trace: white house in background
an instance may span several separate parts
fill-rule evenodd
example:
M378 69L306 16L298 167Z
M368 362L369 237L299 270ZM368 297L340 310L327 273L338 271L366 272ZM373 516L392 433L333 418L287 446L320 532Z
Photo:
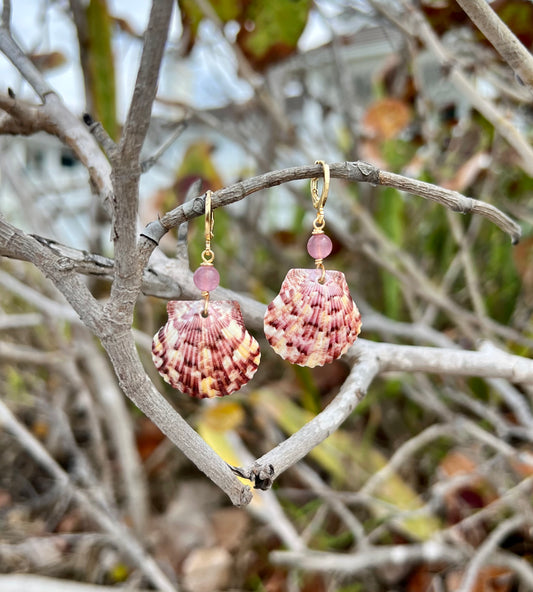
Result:
M44 234L49 238L60 239L71 239L75 246L86 246L86 233L79 216L87 210L89 191L87 181L88 176L87 172L68 147L64 146L57 138L44 133L39 133L29 137L17 136L0 136L0 210L7 218L25 231Z

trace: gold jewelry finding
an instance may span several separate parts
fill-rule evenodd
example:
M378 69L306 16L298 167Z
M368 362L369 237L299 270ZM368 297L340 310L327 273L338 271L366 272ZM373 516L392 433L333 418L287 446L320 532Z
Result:
M211 249L211 240L214 236L213 232L214 220L211 201L212 191L206 191L205 204L205 228L204 230L206 247L201 256L204 265L213 265L215 256L213 251Z

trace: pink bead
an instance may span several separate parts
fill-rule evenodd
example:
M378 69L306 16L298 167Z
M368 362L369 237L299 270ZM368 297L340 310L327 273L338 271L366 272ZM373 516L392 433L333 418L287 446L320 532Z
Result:
M331 253L332 249L332 241L327 235L323 234L313 234L309 239L307 243L307 248L309 255L315 259L323 259L327 257Z
M194 272L193 276L193 280L196 287L202 291L210 291L215 289L219 285L220 279L219 273L215 267L207 265L202 265Z

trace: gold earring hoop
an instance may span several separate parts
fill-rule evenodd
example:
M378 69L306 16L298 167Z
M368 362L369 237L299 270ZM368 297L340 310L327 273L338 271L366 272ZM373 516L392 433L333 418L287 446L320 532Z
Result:
M317 214L323 214L323 210L326 203L329 191L330 181L330 172L329 165L322 160L318 160L314 163L322 165L323 171L323 187L320 197L318 194L318 185L319 179L318 177L312 178L310 183L313 205L317 211Z
M218 272L214 266L215 255L211 248L211 240L214 235L213 231L214 227L214 218L212 208L212 191L208 190L205 197L205 222L204 226L205 248L201 255L202 259L202 264L196 271L193 277L194 284L201 290L202 296L204 300L203 316L208 317L209 296L209 292L214 289L219 285L220 278Z
M319 283L324 284L326 276L326 271L322 260L331 253L332 247L332 242L324 233L325 222L324 209L327 199L329 191L330 179L330 171L329 166L323 160L317 160L314 164L320 164L323 169L323 187L320 197L318 193L318 187L319 177L312 178L310 185L313 205L316 210L316 217L313 223L313 228L312 235L307 244L307 248L308 252L315 260L316 269L321 272Z

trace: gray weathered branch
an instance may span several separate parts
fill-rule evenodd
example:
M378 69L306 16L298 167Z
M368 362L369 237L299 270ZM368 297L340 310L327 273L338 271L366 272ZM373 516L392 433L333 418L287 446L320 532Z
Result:
M435 202L456 212L478 214L490 220L510 236L513 242L517 242L521 234L520 226L497 208L491 204L467 197L455 191L448 190L438 186L381 170L365 161L329 163L331 177L353 182L361 182L392 187ZM214 208L224 206L243 199L259 191L293 181L322 176L322 169L320 165L309 165L274 171L255 177L244 180L213 193L212 202ZM168 230L191 218L202 214L204 210L203 201L197 198L165 214L160 220L161 225Z
M522 82L533 94L533 57L514 34L500 18L486 0L457 0L457 2L495 48L503 59L508 63Z

